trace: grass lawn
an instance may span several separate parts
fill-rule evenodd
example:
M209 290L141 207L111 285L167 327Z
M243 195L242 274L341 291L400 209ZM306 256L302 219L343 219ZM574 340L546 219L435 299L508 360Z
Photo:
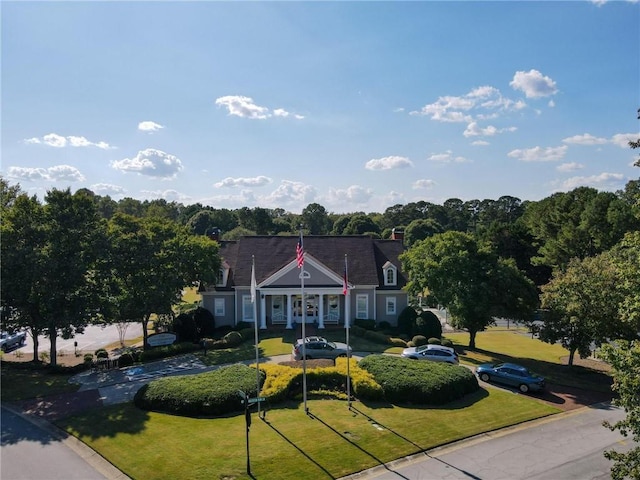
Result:
M71 384L67 381L74 375L71 373L44 373L40 367L26 363L15 363L0 362L0 373L2 381L2 390L1 395L2 401L13 401L29 399L69 392L75 392L79 389L78 385Z
M350 412L345 401L310 399L308 405L312 416L306 416L300 402L276 405L267 411L266 422L261 420L254 413L250 434L251 470L255 478L287 480L337 478L402 457L477 434L556 413L557 409L527 397L493 389L480 391L458 402L441 407L406 408L385 403L369 404L354 402ZM211 419L194 419L138 410L129 403L96 410L58 422L59 426L82 440L134 479L147 480L164 479L247 479L246 464L245 420L243 415Z
M597 371L578 365L570 367L563 363L563 358L568 356L569 352L559 344L548 344L514 329L506 330L493 329L488 331L478 333L476 337L476 349L472 350L468 348L469 333L446 333L445 337L452 340L463 364L477 365L482 363L513 362L524 365L533 371L546 377L547 381L564 385L599 391L610 391L610 378L607 373Z

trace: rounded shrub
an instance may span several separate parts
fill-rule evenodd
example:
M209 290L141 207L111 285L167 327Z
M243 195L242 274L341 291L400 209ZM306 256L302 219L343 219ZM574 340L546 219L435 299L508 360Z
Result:
M414 334L421 334L428 338L440 338L442 335L442 326L438 317L432 311L421 311L416 320L414 330Z
M93 361L93 357L94 358L93 354L89 353L85 353L83 359L83 360L85 364L94 362Z
M432 337L427 340L427 342L428 344L433 345L441 345L442 343L440 339Z
M217 416L244 410L238 391L242 390L251 397L257 396L256 385L256 369L240 364L236 364L200 374L165 377L152 381L141 388L134 397L134 402L137 407L142 409L195 417L206 416ZM261 371L261 384L264 380L264 373Z
M454 344L453 343L450 339L444 338L441 341L441 345L453 348Z
M232 331L228 333L223 337L223 339L224 343L229 347L234 347L238 346L243 342L243 338L241 333L237 331Z
M96 349L95 354L96 358L101 359L105 359L109 357L108 353L105 348L101 348L97 350Z
M411 343L416 347L427 344L427 338L421 335L417 335L412 338Z
M402 404L442 405L460 398L479 389L478 381L472 371L465 367L425 361L415 361L405 358L386 355L368 355L359 362L359 366L370 373L378 384L382 386L386 400L393 403Z
M397 323L399 331L408 335L412 334L415 321L417 317L417 313L415 309L411 306L407 306L399 314Z
M392 329L390 322L386 321L382 321L378 323L376 329L380 331L388 331Z

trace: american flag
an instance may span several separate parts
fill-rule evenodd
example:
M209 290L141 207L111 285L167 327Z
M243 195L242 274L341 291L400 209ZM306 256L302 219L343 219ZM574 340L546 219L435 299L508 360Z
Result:
M345 295L346 296L348 292L348 286L347 273L346 266L345 266L343 278L343 295Z
M296 256L297 264L298 268L302 268L304 264L304 251L303 247L302 234L300 234L300 237L297 244L296 249Z

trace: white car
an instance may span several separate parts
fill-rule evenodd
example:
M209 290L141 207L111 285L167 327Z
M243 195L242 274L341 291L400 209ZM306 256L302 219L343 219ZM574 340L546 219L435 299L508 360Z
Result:
M459 364L458 356L453 348L439 345L433 345L429 344L416 347L410 347L403 350L401 356L406 358L420 360L428 360L438 362L444 362L452 364Z
M20 331L13 333L3 331L0 334L0 347L3 352L6 352L12 349L17 348L24 346L26 339L26 334L24 331Z

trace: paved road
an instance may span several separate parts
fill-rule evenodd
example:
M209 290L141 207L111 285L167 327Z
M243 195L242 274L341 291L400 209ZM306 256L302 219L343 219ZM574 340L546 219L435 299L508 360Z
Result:
M103 480L108 478L100 473L62 440L48 431L3 407L1 411L2 417L1 428L2 436L0 452L0 477L4 480L75 480Z
M74 338L66 340L58 337L56 345L58 354L63 353L70 355L75 353L75 347L74 342L78 343L77 350L81 353L92 353L98 349L119 341L119 334L116 325L111 325L106 327L94 326L88 326L83 334L78 335ZM142 336L142 327L140 322L128 324L125 334L125 339L134 339ZM50 342L47 336L39 336L39 352L49 352L50 348ZM16 350L25 353L32 353L33 349L33 340L31 336L27 335L26 345ZM12 350L10 354L16 351Z
M598 480L610 479L610 462L603 457L603 451L611 449L626 451L634 444L616 432L612 432L601 425L604 420L614 421L624 418L624 412L620 409L606 405L599 405L548 418L542 421L533 422L529 428L522 426L476 437L451 446L442 448L347 477L343 480L398 480L402 479L419 480L435 479L444 480L454 479L475 480L530 480L565 479Z

